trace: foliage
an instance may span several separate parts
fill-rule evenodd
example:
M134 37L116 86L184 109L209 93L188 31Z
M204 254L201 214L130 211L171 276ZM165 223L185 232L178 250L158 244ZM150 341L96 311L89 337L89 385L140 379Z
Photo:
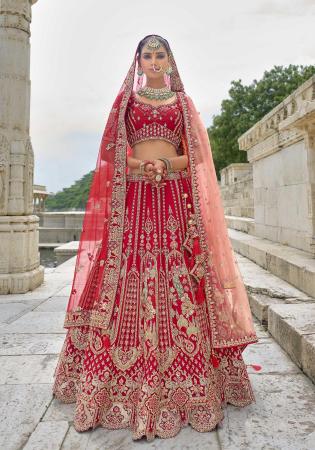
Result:
M51 211L79 210L84 210L88 197L90 187L94 171L90 171L89 173L85 175L80 179L76 181L73 185L62 190L53 195L48 196L45 203L46 210Z
M237 139L245 132L289 95L304 82L312 76L315 72L315 66L290 65L287 67L279 66L275 66L269 71L265 71L261 80L257 81L256 79L248 86L242 84L240 79L231 82L231 87L229 91L229 98L222 101L220 114L214 116L213 123L208 129L208 133L211 143L214 162L218 178L221 169L232 163L241 162L247 162L247 157L246 153L239 150Z

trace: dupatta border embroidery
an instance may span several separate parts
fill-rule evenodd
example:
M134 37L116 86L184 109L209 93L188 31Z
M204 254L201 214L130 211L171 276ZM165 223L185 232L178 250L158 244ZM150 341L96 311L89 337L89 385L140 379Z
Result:
M107 257L104 270L100 296L100 300L96 306L96 310L101 314L102 318L98 321L103 329L108 329L112 315L119 277L119 273L121 265L124 219L124 212L126 193L126 162L127 136L125 122L125 114L133 83L133 70L131 70L126 79L126 88L121 103L118 120L118 125L117 140L115 156L115 169L113 179L112 210L109 227L108 246Z
M196 172L194 152L194 139L192 133L192 129L190 121L190 116L189 107L187 103L187 95L180 91L179 96L182 106L184 121L184 125L185 132L189 155L189 159L191 178L192 191L196 221L199 237L200 235L200 244L203 251L208 257L204 259L205 265L205 291L209 315L211 326L212 340L214 348L219 348L223 346L231 346L240 345L246 343L250 343L257 342L258 340L256 335L245 336L241 338L228 340L218 338L217 323L219 319L215 313L216 300L215 302L216 295L224 295L224 293L216 294L211 285L211 276L207 260L211 262L211 256L207 245L205 231L200 206L198 191L198 184ZM224 287L224 289L230 287L227 283ZM212 272L216 269L212 267Z

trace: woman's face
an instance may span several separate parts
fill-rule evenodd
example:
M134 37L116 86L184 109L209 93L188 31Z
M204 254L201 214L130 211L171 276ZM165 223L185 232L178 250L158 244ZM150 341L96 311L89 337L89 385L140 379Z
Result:
M152 78L157 79L163 76L165 71L169 66L169 58L165 48L161 43L160 47L153 51L145 45L142 49L141 54L139 60L139 64L147 78Z

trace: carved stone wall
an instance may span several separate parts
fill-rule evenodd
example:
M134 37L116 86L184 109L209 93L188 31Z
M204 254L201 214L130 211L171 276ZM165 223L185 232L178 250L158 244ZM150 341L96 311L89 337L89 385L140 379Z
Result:
M33 215L33 191L34 155L29 134L30 110L30 46L29 42L31 17L31 5L36 1L24 0L1 0L0 5L0 175L0 293L10 293L25 292L33 289L43 282L44 269L40 264L38 245L38 217Z
M239 146L241 150L247 151L247 157L253 168L255 235L262 237L310 252L315 255L314 239L315 233L315 148L314 144L315 128L315 76L313 76L239 138Z
M252 166L248 163L233 163L220 170L220 187L221 197L223 202L225 215L230 216L253 218L254 212Z

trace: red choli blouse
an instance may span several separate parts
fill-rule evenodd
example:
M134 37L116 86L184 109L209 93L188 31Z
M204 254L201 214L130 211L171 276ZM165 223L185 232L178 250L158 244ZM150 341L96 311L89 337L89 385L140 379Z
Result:
M129 99L126 111L125 121L127 134L127 138L128 142L131 147L139 142L151 139L161 139L170 142L176 147L177 153L182 153L180 147L184 123L183 119L183 115L178 98L176 93L176 100L166 105L162 105L154 106L140 101L136 99L133 92Z

